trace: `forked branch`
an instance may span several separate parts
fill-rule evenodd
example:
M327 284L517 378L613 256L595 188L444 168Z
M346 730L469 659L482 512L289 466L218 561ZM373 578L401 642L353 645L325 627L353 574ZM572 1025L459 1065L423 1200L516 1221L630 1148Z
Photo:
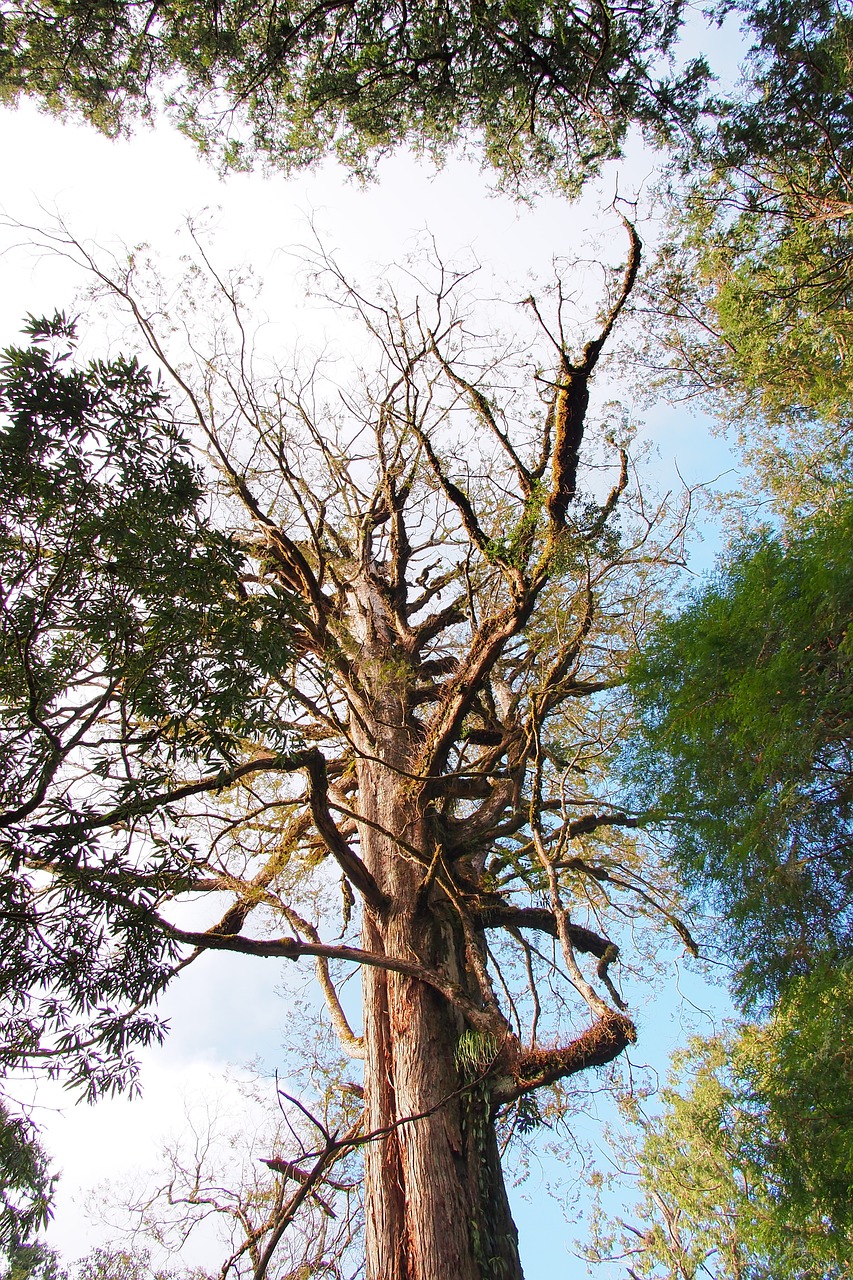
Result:
M597 364L602 350L634 286L641 259L641 243L633 224L622 218L630 239L629 256L619 295L609 310L599 335L585 346L580 363L576 365L571 362L565 349L561 352L551 411L553 436L552 485L546 504L553 529L558 532L564 528L569 505L576 496L579 461L589 400L589 380Z

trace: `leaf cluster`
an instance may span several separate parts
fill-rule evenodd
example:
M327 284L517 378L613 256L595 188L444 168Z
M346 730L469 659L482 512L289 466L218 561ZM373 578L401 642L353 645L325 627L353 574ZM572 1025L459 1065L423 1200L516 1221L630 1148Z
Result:
M288 656L288 600L274 589L250 599L242 585L245 558L236 540L219 532L204 508L200 476L161 387L134 359L76 363L74 326L59 316L29 322L30 345L7 349L0 360L0 707L0 847L7 872L0 881L0 981L5 1011L2 1057L7 1065L31 1058L69 1067L91 1094L133 1079L131 1047L161 1034L158 1020L135 1010L171 973L170 948L151 932L145 913L184 877L192 860L192 843L172 832L167 809L133 840L135 824L164 803L177 770L223 769L242 753L246 736L264 719L261 684ZM285 731L277 718L268 735L276 743Z
M853 46L853 22L848 7L839 0L719 0L712 13L718 22L734 14L741 18L744 31L751 43L737 95L717 100L717 125L699 141L699 156L719 175L728 173L730 182L740 182L745 199L754 207L765 205L771 192L761 186L760 173L794 173L802 165L808 165L824 187L849 183L853 158L853 108L849 92Z
M292 170L332 152L362 173L376 155L406 141L437 154L474 137L483 142L489 159L512 181L522 167L576 190L603 159L616 155L630 122L661 128L693 116L704 77L703 64L692 64L679 78L658 76L680 27L682 0L658 0L643 5L553 4L549 0L489 1L421 0L414 4L360 0L292 0L286 5L248 0L196 4L178 0L154 5L145 0L109 4L64 0L36 4L22 0L2 5L0 84L6 101L30 94L52 110L79 112L109 134L123 130L134 116L151 117L164 96L180 127L226 165L249 163L257 157Z
M9 1257L29 1243L34 1234L46 1224L50 1216L50 1202L55 1179L50 1170L48 1158L40 1143L34 1126L24 1116L13 1114L4 1103L0 1103L0 1252Z
M736 967L738 992L746 1000L772 999L788 978L809 972L818 956L849 956L853 942L849 866L853 793L851 645L848 622L853 614L853 574L847 549L853 532L853 507L843 503L830 516L814 517L787 543L765 532L734 548L676 618L661 621L641 656L632 663L629 674L640 726L625 768L640 802L668 827L675 863L694 893L720 910L725 944Z

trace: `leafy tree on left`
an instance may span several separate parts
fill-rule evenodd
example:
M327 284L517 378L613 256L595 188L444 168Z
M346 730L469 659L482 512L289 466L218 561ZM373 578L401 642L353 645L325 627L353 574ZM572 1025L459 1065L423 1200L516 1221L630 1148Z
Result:
M247 595L240 541L217 530L190 451L159 382L133 359L85 363L76 358L74 325L58 315L27 322L28 346L6 349L0 365L0 850L4 866L0 886L0 1068L40 1065L92 1096L135 1082L134 1049L162 1036L162 1025L146 1008L176 968L171 943L145 923L152 909L186 880L195 858L191 838L171 829L167 800L225 786L252 768L239 746L261 725L267 743L281 742L284 731L257 696L259 683L286 659L290 600L278 587Z
M35 1262L35 1255L43 1252L40 1246L28 1247L26 1243L37 1230L47 1222L54 1179L51 1174L47 1156L40 1144L31 1123L26 1117L13 1115L4 1103L0 1101L0 1263L5 1256L14 1270L14 1263L27 1254L27 1262Z

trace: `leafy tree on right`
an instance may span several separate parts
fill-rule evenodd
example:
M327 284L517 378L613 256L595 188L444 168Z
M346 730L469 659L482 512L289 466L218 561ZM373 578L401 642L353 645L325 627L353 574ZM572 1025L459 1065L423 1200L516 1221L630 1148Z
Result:
M848 9L832 2L806 6L782 1L749 8L758 40L740 104L732 104L717 131L694 144L702 168L671 213L671 238L658 259L652 290L665 356L657 365L677 396L695 397L740 437L746 468L742 492L725 506L741 525L712 576L683 602L680 614L661 620L629 673L639 724L626 770L637 802L667 837L673 865L698 903L715 918L718 956L730 969L735 997L752 1018L693 1046L678 1059L661 1115L650 1119L632 1104L640 1135L629 1162L641 1191L635 1215L609 1223L601 1212L589 1257L626 1257L632 1277L848 1277L853 1263L851 1220L853 1093L849 1038L849 984L853 937L851 860L853 692L850 623L853 613L850 376L853 196L853 30Z
M593 1260L629 1258L629 1275L714 1280L831 1280L850 1275L853 1264L853 1054L849 1035L853 962L853 768L852 505L848 500L774 536L766 529L732 548L678 617L660 622L644 652L628 669L640 723L627 767L636 797L660 832L665 828L672 862L700 906L717 918L717 958L731 971L736 998L759 1020L733 1024L721 1035L698 1039L677 1060L660 1116L648 1118L635 1098L626 1107L639 1135L626 1157L640 1194L634 1215L610 1220L600 1204L588 1257Z
M779 0L758 4L743 0L720 8L742 14L752 45L736 97L720 101L711 122L695 132L682 149L677 181L669 193L667 231L654 275L651 309L658 316L653 362L679 396L699 398L717 420L735 429L763 494L794 515L830 505L850 487L850 428L849 357L853 328L853 24L848 5L832 1Z
M736 990L746 1003L760 1004L776 998L788 980L811 973L818 958L847 959L853 952L853 898L850 869L853 804L853 690L851 618L853 614L853 571L849 551L853 529L853 507L849 503L804 523L786 540L762 532L737 545L678 617L661 624L632 668L631 682L640 719L629 768L641 806L666 821L673 856L688 885L721 914L725 949L736 967Z
M843 1033L851 1014L849 963L836 971L824 967L810 978L796 980L765 1026L748 1023L706 1040L697 1038L677 1058L663 1098L663 1114L649 1118L633 1100L626 1118L636 1126L637 1140L622 1151L622 1160L636 1177L638 1198L634 1209L609 1220L599 1198L586 1258L595 1263L616 1257L626 1261L629 1276L674 1280L713 1277L717 1280L838 1280L851 1274L853 1219L851 1215L851 1051Z

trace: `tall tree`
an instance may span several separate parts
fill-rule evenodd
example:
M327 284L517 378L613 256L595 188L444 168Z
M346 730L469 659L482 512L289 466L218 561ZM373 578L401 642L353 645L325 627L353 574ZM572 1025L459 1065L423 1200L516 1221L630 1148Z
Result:
M8 1L0 5L0 91L8 102L30 94L52 110L80 112L110 134L125 128L135 116L149 117L162 102L181 128L228 166L259 158L291 170L333 152L358 170L369 168L372 158L404 141L443 156L447 148L476 139L511 182L522 167L576 190L603 159L617 154L631 122L655 128L690 117L703 72L697 64L678 78L660 73L679 30L683 0L560 4L542 0L451 3L445 0L374 4L361 0L313 0L197 3L126 0L117 3Z
M628 1109L640 1141L620 1141L619 1166L634 1181L639 1200L615 1217L604 1211L605 1199L599 1201L588 1258L597 1263L625 1259L629 1276L677 1280L840 1280L853 1272L853 1223L850 1212L853 1177L850 1157L851 1109L849 1049L837 1030L849 1014L849 965L838 971L826 969L794 984L765 1025L745 1024L708 1040L696 1040L676 1058L659 1116L649 1119L634 1100Z
M379 354L379 372L329 398L314 377L253 380L236 295L220 280L236 337L230 351L223 326L196 376L169 356L155 320L163 311L136 298L133 269L105 281L129 308L151 350L180 386L219 473L216 521L200 520L193 478L178 530L162 521L129 548L87 541L100 583L138 568L135 590L154 592L134 622L144 643L167 600L181 606L186 588L173 568L200 541L212 547L198 583L207 613L181 622L193 660L178 668L179 714L168 638L137 688L129 671L89 658L84 675L57 675L48 698L13 706L14 748L47 734L75 744L56 769L22 773L9 884L29 883L34 939L53 902L40 877L70 895L67 919L89 921L92 903L107 911L106 952L133 930L134 964L124 977L136 1002L148 999L182 961L212 948L291 961L313 956L330 1020L365 1074L363 1133L330 1135L318 1158L364 1143L367 1275L372 1280L451 1275L467 1280L522 1275L504 1184L496 1127L535 1118L535 1090L615 1059L637 1035L610 971L620 952L606 921L647 913L673 920L673 903L630 841L634 818L614 806L603 781L621 720L618 691L624 659L649 601L649 566L678 553L654 546L656 519L631 493L627 452L619 445L604 489L587 420L591 378L636 278L641 245L629 226L629 261L611 285L601 327L574 355L564 325L563 291L550 322L532 297L525 309L556 370L547 375L504 354L490 357L454 305L462 278L441 270L431 302L367 301L332 271L340 303L358 315ZM340 964L361 966L363 1026L352 1028L337 989ZM54 970L34 974L46 987L60 1055L68 977ZM340 877L345 939L325 942L325 898ZM189 927L180 900L210 894L211 927ZM73 561L76 542L67 533L47 563ZM77 655L59 620L49 652ZM47 567L36 613L56 598ZM94 639L112 654L112 623Z
M712 121L691 138L683 153L691 175L670 194L668 231L653 280L652 305L662 318L663 366L680 394L699 397L718 420L735 427L763 488L790 514L829 505L849 489L851 424L850 353L853 336L853 22L847 5L831 0L803 4L800 0L742 1L719 6L719 13L740 12L754 40L737 96L718 103Z

